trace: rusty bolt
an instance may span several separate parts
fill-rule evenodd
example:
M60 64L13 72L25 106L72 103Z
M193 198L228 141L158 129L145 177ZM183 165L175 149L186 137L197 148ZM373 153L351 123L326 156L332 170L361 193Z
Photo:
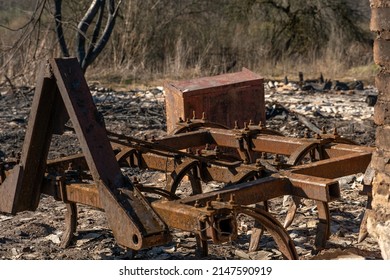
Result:
M221 196L219 193L216 198L217 203L218 202L222 202L223 201Z
M235 121L234 124L234 129L238 130L239 129L238 125L238 121Z
M262 122L260 121L258 125L260 129L264 129L264 126Z
M229 204L233 205L234 203L235 205L235 195L233 194L230 195Z
M196 113L194 109L193 111L193 115L192 119L196 119Z
M255 124L253 123L252 119L250 119L249 123L249 127L250 126Z
M202 112L202 120L206 121L204 120L206 120L206 116L205 112Z

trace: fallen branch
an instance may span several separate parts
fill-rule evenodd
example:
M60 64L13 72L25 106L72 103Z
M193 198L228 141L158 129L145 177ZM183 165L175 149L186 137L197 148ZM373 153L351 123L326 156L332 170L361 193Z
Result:
M291 111L293 110L289 111L291 112L296 115L296 116L300 122L313 132L319 134L323 133L322 132L322 130L317 127L317 126L312 123L303 115L295 111Z

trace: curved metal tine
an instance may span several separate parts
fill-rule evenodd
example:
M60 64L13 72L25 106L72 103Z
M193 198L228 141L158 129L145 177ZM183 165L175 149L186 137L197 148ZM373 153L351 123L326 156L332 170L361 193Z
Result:
M61 241L60 247L63 248L67 248L70 244L72 240L74 237L74 233L76 232L77 224L77 208L76 203L66 203L65 225L65 231L62 236Z
M322 155L319 151L319 145L316 143L309 143L296 149L290 156L287 164L294 166L301 165L306 157L309 156L310 163L311 162L317 161L316 156L318 159L322 159ZM301 204L302 198L297 197L292 195L292 202L289 206L286 217L284 223L284 227L287 228L291 225L296 215L297 209L299 208L299 204Z
M368 217L372 211L372 195L370 194L369 193L368 198L365 211L362 219L361 222L359 231L358 242L359 243L363 242L367 237L368 235L367 225L367 221Z
M249 244L249 252L253 252L259 250L260 248L260 240L265 230L264 226L257 220L255 220L254 227L252 230L252 232ZM268 201L264 201L259 203L255 204L255 208L261 209L267 212L268 212Z
M292 198L292 200L287 211L287 214L284 223L284 228L288 228L292 223L296 215L297 209L298 209L300 204L301 204L302 198L295 196L291 196Z
M177 188L184 177L185 175L189 175L191 171L192 170L196 169L198 164L198 161L194 159L188 159L190 160L186 160L181 164L177 167L175 169L171 174L172 175L168 177L166 190L174 194L175 193ZM197 191L199 190L193 190L194 191L192 192Z
M188 172L187 176L188 175L191 185L192 189L192 193L193 195L197 194L201 194L203 192L202 189L201 179L198 173L198 166L196 165Z
M252 217L264 226L266 230L270 233L278 247L280 252L282 253L285 258L293 260L298 259L298 255L295 248L294 244L287 232L279 222L279 221L275 219L272 215L265 211L261 209L257 208L253 208L241 206L237 211Z
M329 239L331 231L330 230L330 217L329 206L327 202L317 201L317 208L318 212L319 222L317 225L317 229L315 241L315 246L317 250L321 250L325 248L326 242Z
M132 167L134 167L134 160L136 153L137 155L137 150L133 148L125 148L119 152L116 156L116 159L121 166Z

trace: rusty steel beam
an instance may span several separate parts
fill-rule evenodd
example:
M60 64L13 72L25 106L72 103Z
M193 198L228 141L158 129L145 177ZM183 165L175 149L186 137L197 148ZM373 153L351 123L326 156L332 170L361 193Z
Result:
M37 82L36 91L30 112L29 123L24 141L20 162L6 179L0 186L0 211L15 214L18 212L26 210L35 210L38 206L40 195L40 182L44 176L46 160L51 139L51 133L57 101L57 96L52 92L55 92L56 86L54 78L48 69L48 64L45 63L41 66Z
M272 175L275 176L279 176L288 178L292 186L290 194L296 196L304 198L312 199L318 201L327 202L335 200L340 198L340 192L338 180L322 178L288 172L281 172L281 175Z
M353 153L345 155L335 158L327 159L312 163L306 164L302 166L293 167L291 170L291 173L296 174L300 174L312 176L322 178L329 179L333 179L358 173L364 173L370 163L372 154L370 153Z
M152 203L152 206L170 227L192 232L211 240L217 244L230 241L237 238L237 223L235 214L232 207L228 203L216 205L213 202L204 207L192 206L180 203L180 200L176 201L168 201L160 200Z
M287 178L264 177L260 179L235 185L229 185L220 190L196 195L181 199L182 203L194 205L196 201L199 203L204 205L208 201L212 201L217 199L217 195L223 201L228 201L231 195L234 195L236 203L240 205L247 205L267 200L288 194L292 191L290 190L291 184Z

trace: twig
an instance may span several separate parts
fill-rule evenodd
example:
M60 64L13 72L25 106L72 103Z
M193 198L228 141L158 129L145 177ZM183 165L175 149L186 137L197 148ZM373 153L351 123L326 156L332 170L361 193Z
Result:
M309 129L315 133L320 134L322 133L322 130L320 129L315 125L309 121L306 117L299 113L295 111L291 110L289 111L296 115L299 121L303 124Z
M7 83L9 84L13 94L16 94L17 93L16 88L13 84L10 78L5 74L4 75L4 76L6 80Z

